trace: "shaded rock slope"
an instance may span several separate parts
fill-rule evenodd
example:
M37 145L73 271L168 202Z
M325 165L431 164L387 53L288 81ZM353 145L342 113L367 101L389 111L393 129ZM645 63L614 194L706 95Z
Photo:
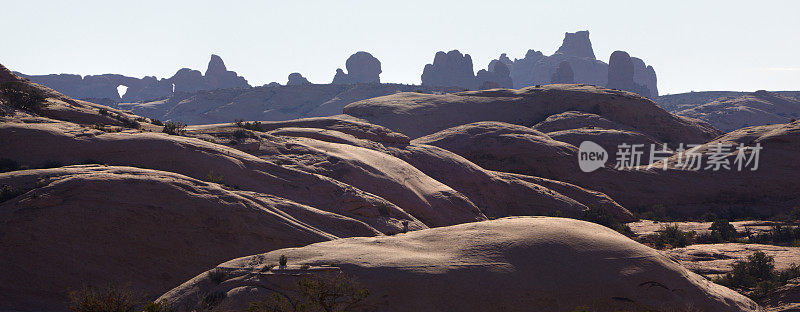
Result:
M247 302L267 299L273 291L288 292L299 277L318 274L320 268L338 269L347 274L354 275L370 292L371 303L382 311L532 311L574 311L580 308L601 311L758 311L759 307L744 296L711 282L688 270L656 251L635 242L605 227L572 219L518 217L418 231L391 237L343 239L314 244L301 248L284 249L233 260L219 265L229 275L227 280L215 286L204 273L161 296L187 311L196 307L197 298L218 291L227 295L216 308L233 310L245 308ZM292 267L273 266L281 255L286 255ZM307 264L309 269L291 269Z

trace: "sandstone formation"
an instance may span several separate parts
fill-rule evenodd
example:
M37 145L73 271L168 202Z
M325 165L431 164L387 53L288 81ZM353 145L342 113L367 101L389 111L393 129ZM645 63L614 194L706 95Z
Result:
M575 110L594 113L621 124L638 128L645 134L664 141L703 143L719 134L718 130L705 123L689 118L675 116L663 110L650 100L628 92L616 91L587 85L549 85L538 87L530 87L518 90L497 90L466 92L453 94L435 95L408 93L401 93L360 101L347 105L344 109L345 113L389 128L415 138L456 126L479 121L500 121L521 125L530 126L552 115Z
M15 272L3 276L0 310L38 309L62 311L65 291L86 286L123 285L130 282L133 289L145 295L162 292L214 263L246 254L344 237L382 235L508 216L554 214L575 217L600 206L620 221L632 221L632 214L603 193L548 179L485 170L451 152L431 146L411 144L405 135L349 117L305 119L261 124L261 131L245 130L233 124L188 127L183 136L160 134L161 128L121 110L75 100L0 70L1 83L16 83L43 93L48 104L39 111L26 111L0 105L0 145L5 147L2 157L31 169L0 173L0 185L10 185L23 191L0 204L4 227L0 231L0 263ZM55 227L59 230L40 233L41 229ZM129 274L118 274L114 271L124 267ZM72 165L83 163L101 163L105 165ZM25 283L13 283L24 275ZM176 252L182 257L163 257ZM508 194L498 200L496 193ZM77 249L64 249L64 243ZM169 262L156 266L154 261Z
M731 97L718 98L712 102L677 112L680 115L700 119L708 122L723 131L727 132L750 126L785 123L800 118L800 100L761 90L754 93Z
M654 69L651 65L646 65L642 59L635 57L631 57L634 67L634 80L636 83L641 85L649 91L651 98L655 99L659 95L657 85L657 76Z
M668 250L664 253L677 260L688 269L697 273L710 276L718 276L730 272L736 262L746 261L747 257L758 251L765 253L766 255L774 257L776 270L785 270L797 264L797 259L800 258L800 248L757 244L723 243L716 244L698 244L685 247Z
M115 102L132 102L157 99L169 96L174 92L192 92L200 90L208 90L228 88L249 88L250 86L244 78L239 76L234 71L228 71L220 57L212 54L205 75L198 71L185 68L180 69L176 74L169 78L159 79L148 75L142 79L114 74L92 75L83 76L70 74L32 75L17 74L34 82L51 88L73 98L84 99L109 99ZM125 86L129 89L121 97L116 88L120 86Z
M575 83L574 77L574 73L568 61L562 61L558 66L556 70L553 74L551 79L551 83L556 84L571 84Z
M433 63L425 65L421 78L422 86L434 86L457 87L468 89L475 89L475 77L472 60L470 54L462 54L456 49L446 53L440 51L436 53Z
M379 60L367 52L359 51L348 58L346 62L347 73L344 73L341 69L337 69L336 74L333 80L332 84L346 84L369 83L380 83L381 64Z
M225 189L221 185L196 180L179 174L138 168L90 165L13 172L0 175L0 184L35 189L0 205L2 254L0 264L5 268L0 277L0 310L62 310L65 301L64 292L70 289L76 290L85 285L123 285L127 284L151 297L169 289L216 262L276 248L300 246L337 237L377 235L375 230L361 222L322 211L281 198Z
M514 87L510 76L510 72L506 64L498 62L490 65L488 70L480 70L476 75L476 84L478 89L510 88Z
M218 269L228 272L228 280L218 285L209 282L205 272L160 297L188 310L196 308L197 298L212 292L221 292L227 294L217 307L221 309L235 310L245 308L250 301L264 300L274 291L286 291L300 277L338 270L356 277L370 292L371 303L384 311L531 311L574 311L580 308L602 311L633 310L759 311L759 307L744 296L704 279L654 250L639 244L605 227L571 219L519 217L467 224L413 232L390 237L345 239L313 244L302 248L284 249L233 260L219 265ZM281 255L286 255L290 265L286 267L271 267ZM305 271L299 265L309 265Z
M308 80L299 73L294 72L296 73L291 73L288 77L287 86L291 86L304 85L311 84Z
M553 83L578 83L604 86L608 85L608 64L596 59L589 36L589 31L580 31L573 33L566 33L561 46L552 56L546 56L536 50L528 50L524 58L511 61L504 52L499 59L492 60L490 64L503 63L507 65L511 73L514 88L523 88L523 87ZM631 58L633 65L633 78L636 84L646 87L650 91L646 95L643 87L638 89L629 88L623 89L647 96L655 97L658 95L656 74L652 66L647 66L640 58ZM573 80L565 79L554 80L559 68L565 69L564 62L568 63L573 73Z
M646 97L650 97L650 90L645 86L634 82L634 63L628 53L621 51L616 51L611 54L609 63L607 88L629 91L639 94Z
M784 182L797 180L794 174L800 167L790 159L800 151L795 144L800 138L796 132L800 125L796 123L746 128L732 132L696 147L695 151L704 154L701 160L702 169L695 171L677 165L679 159L687 160L687 153L667 153L667 169L663 171L663 162L656 162L649 170L644 163L634 169L615 169L616 150L609 150L609 159L601 169L590 173L582 172L574 162L578 157L575 146L554 140L550 135L532 132L528 135L506 134L514 130L512 126L495 123L489 128L480 123L465 125L448 129L415 140L411 143L433 145L449 150L487 169L555 179L605 193L625 207L641 207L645 209L659 204L668 214L680 216L700 215L709 211L722 215L766 216L789 212L795 205L798 184ZM741 143L750 146L760 145L762 149L758 168L754 171L747 167L740 171L735 168L736 150L723 155L732 169L715 171L708 168L710 155L705 151L712 151L718 143L735 147ZM660 143L666 140L648 131L637 128L636 132L644 134ZM483 149L479 146L496 147Z
M660 96L654 100L665 109L671 112L681 111L712 102L723 97L735 97L749 94L751 92L727 91L705 91L701 92L692 92L664 95ZM772 93L800 100L800 91L769 91Z
M313 84L287 85L271 84L266 86L243 89L226 89L191 92L193 93L178 92L164 99L141 103L121 103L115 106L134 112L139 115L160 120L170 120L190 124L204 124L233 122L237 120L270 120L274 121L310 117L330 116L341 114L344 106L355 101L401 92L443 93L460 91L460 88L428 87L398 84L349 84L345 85L325 84Z

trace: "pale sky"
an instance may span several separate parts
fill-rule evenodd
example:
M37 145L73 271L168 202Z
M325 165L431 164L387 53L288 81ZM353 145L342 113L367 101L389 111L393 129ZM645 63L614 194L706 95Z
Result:
M220 55L229 69L237 72L256 87L274 81L285 83L289 73L300 72L313 83L330 83L337 68L343 68L347 57L357 51L369 51L382 62L382 82L419 83L423 66L432 61L435 52L457 49L472 56L476 72L505 51L512 58L522 58L529 48L551 54L560 46L564 33L589 29L596 56L605 62L614 50L624 50L655 67L661 94L708 90L800 90L800 1L566 1L433 1L197 1L35 1L1 0L0 21L4 36L0 41L0 62L13 70L29 74L67 73L92 74L115 73L138 77L149 75L167 79L183 66L204 71L211 53Z

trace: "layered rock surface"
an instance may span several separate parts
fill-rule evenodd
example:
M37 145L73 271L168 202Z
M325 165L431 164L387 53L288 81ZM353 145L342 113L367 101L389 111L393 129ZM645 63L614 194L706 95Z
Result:
M766 91L759 91L744 95L720 98L705 104L676 112L680 115L700 119L708 122L723 131L727 132L746 127L753 126L784 123L800 118L800 100Z
M580 307L605 311L620 310L675 310L694 309L704 311L756 311L760 308L746 297L709 281L691 272L654 250L639 244L605 227L570 219L521 217L466 224L420 231L389 237L344 239L310 245L302 248L284 249L233 260L217 266L228 273L229 279L218 285L208 282L205 272L160 297L190 310L203 294L220 292L228 294L217 307L227 309L242 309L252 300L264 300L275 290L285 292L298 278L291 275L310 276L331 264L338 270L356 277L370 292L373 305L387 311L440 311L444 309L463 311L573 311ZM284 254L292 265L308 265L307 272L271 267Z

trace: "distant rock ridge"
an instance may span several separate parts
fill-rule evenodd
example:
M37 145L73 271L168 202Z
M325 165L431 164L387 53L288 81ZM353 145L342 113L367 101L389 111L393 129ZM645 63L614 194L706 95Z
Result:
M304 77L299 73L295 72L296 73L291 73L288 77L287 86L296 85L303 85L310 84L310 82Z
M346 62L347 73L344 73L340 68L336 70L336 73L332 82L334 84L376 83L380 83L381 65L380 61L369 53L363 51L359 51L349 57Z
M566 33L562 44L553 55L547 56L538 51L528 50L524 58L512 60L503 52L498 59L492 60L489 64L504 63L509 67L514 88L518 89L529 86L542 85L552 83L554 76L563 62L567 62L572 70L574 83L590 84L598 86L608 86L609 64L596 59L589 36L589 31L580 31L573 33ZM645 64L643 60L633 57L629 57L633 65L633 81L642 87L636 88L630 87L623 90L632 91L653 98L658 97L657 80L654 68Z
M457 50L452 50L446 53L442 51L436 53L432 64L425 65L421 78L422 86L446 86L459 87L467 89L475 89L475 78L472 59L469 54L463 54Z
M109 99L115 102L133 102L157 99L166 97L175 92L192 92L202 90L237 88L247 88L251 87L246 80L235 72L227 69L221 57L212 54L204 76L200 71L184 68L179 70L170 78L159 79L153 76L138 78L115 74L91 75L84 76L72 74L26 75L17 72L19 76L54 89L70 97L82 99ZM127 86L126 92L121 97L117 90L118 86Z

